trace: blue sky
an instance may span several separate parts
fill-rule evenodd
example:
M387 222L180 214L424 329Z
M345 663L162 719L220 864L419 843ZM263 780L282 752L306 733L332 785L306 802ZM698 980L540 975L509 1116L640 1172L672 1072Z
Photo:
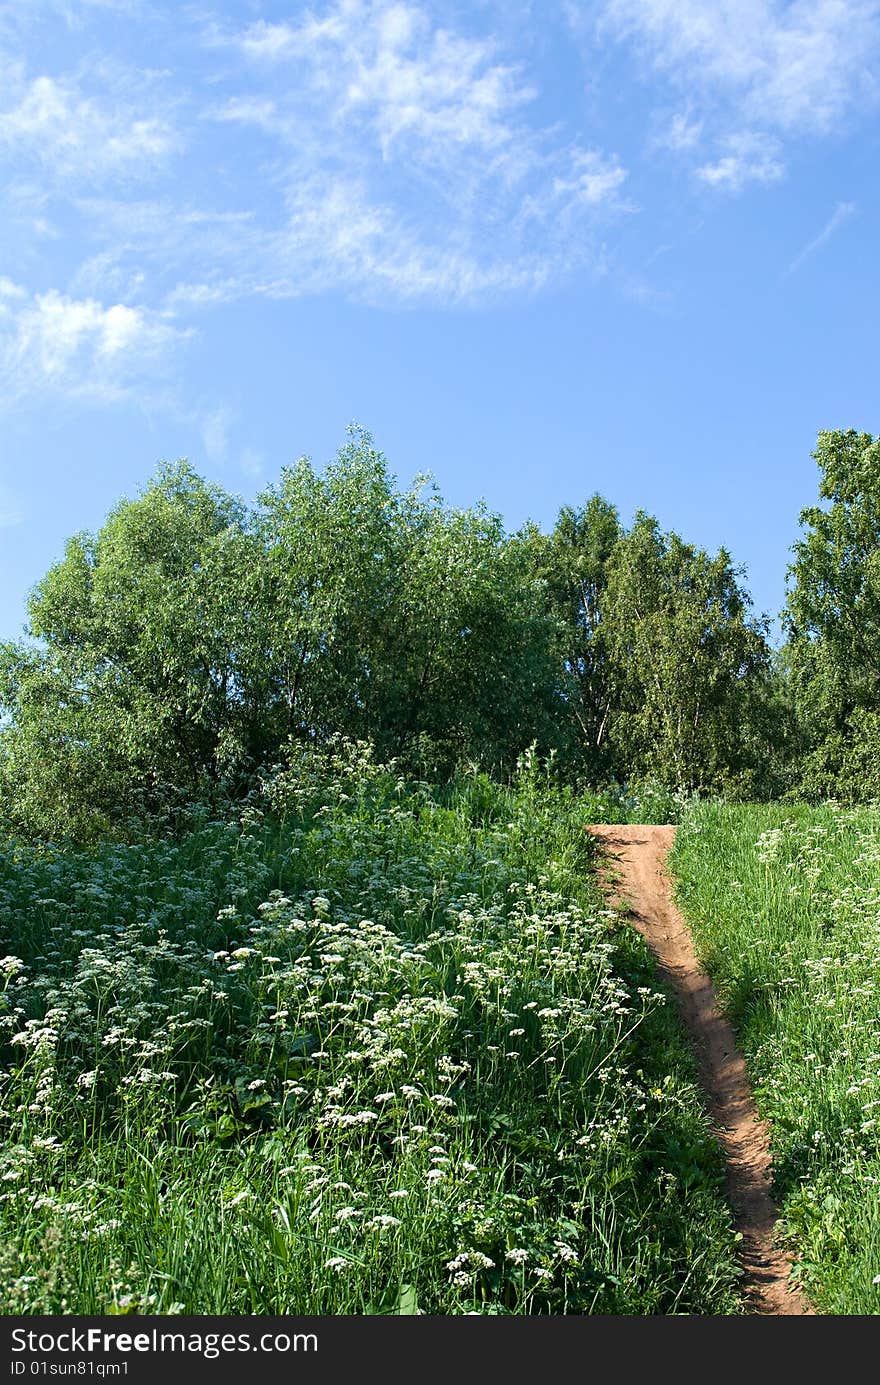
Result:
M31 0L0 5L0 638L20 633L27 593L77 529L95 528L115 501L145 484L160 459L188 456L202 473L249 497L299 455L329 461L354 419L369 429L403 483L428 470L452 504L485 498L514 528L529 517L550 526L559 507L603 492L628 521L640 506L703 547L729 547L762 611L778 611L799 509L816 498L815 435L823 427L877 431L877 294L880 0L468 0L319 0L314 4L169 4L148 0Z

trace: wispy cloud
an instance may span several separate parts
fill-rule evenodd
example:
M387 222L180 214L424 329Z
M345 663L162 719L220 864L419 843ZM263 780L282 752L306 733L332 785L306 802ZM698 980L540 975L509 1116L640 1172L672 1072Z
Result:
M155 0L27 0L27 3L8 3L0 7L0 37L16 36L34 28L42 22L54 23L60 17L70 31L82 31L93 21L113 13L129 17L138 17L149 11Z
M179 137L166 118L141 114L133 103L98 99L84 94L73 80L59 80L43 74L29 82L14 104L0 111L0 159L20 163L32 171L35 164L41 165L45 173L56 177L95 180L121 174L142 173L160 164L179 144Z
M634 52L645 69L668 88L686 93L692 116L677 116L652 143L680 154L703 154L695 173L704 183L734 192L750 184L775 182L784 170L784 142L792 138L827 135L877 102L880 88L873 74L880 51L880 3L869 0L602 0L598 22L600 35L610 35ZM736 141L763 141L769 152L771 137L779 141L770 153L754 155L734 148ZM570 7L583 21L589 7L572 1Z
M528 118L538 91L519 63L506 59L496 39L464 34L438 24L425 7L405 0L340 0L295 22L254 24L240 31L208 29L207 45L238 55L254 86L239 88L205 112L211 119L261 132L267 139L273 179L283 195L287 219L248 239L247 268L239 256L228 257L211 278L179 284L174 303L234 294L244 278L275 297L335 285L371 301L460 303L489 294L528 290L591 255L591 227L627 209L619 193L628 172L617 157L598 148L585 148Z
M516 64L501 62L493 41L462 35L438 25L421 6L400 0L338 0L320 20L311 14L296 25L258 23L224 39L213 30L213 42L226 42L258 68L281 63L294 64L308 86L311 101L323 105L334 123L358 124L373 137L385 158L407 145L411 156L443 162L456 148L475 147L485 151L501 151L519 133L511 127L511 115L537 95Z
M8 403L24 398L32 399L47 394L106 403L123 398L167 372L170 354L188 334L154 312L117 303L106 306L94 299L74 299L54 291L30 296L14 284L0 298L0 402Z
M283 229L269 238L263 272L274 271L274 277L266 280L266 292L273 296L287 296L336 286L368 301L464 303L490 293L530 290L542 283L549 269L546 248L531 254L508 244L491 254L481 253L474 226L448 237L409 225L407 215L391 203L379 201L364 180L349 176L329 177L317 175L288 189L288 220Z
M785 166L780 156L780 145L777 139L761 134L746 131L729 136L722 143L722 154L715 161L704 164L696 169L696 177L707 185L733 193L738 193L750 183L771 184L778 181L784 176Z
M566 202L589 207L598 207L613 202L627 177L627 171L615 156L608 156L597 150L576 150L572 152L569 170L552 178L552 191L558 197L562 197Z
M833 213L823 228L799 253L791 262L786 269L786 275L794 273L803 265L805 261L826 244L845 222L849 220L857 210L854 202L838 202Z
M590 188L573 187L535 200L542 217L552 220L549 233L524 204L511 209L509 222L497 227L494 244L480 220L441 221L434 227L415 217L354 173L303 172L285 188L282 214L274 226L248 219L220 221L187 208L172 215L165 204L102 203L101 231L109 246L77 275L77 286L97 285L112 263L112 283L128 283L136 266L149 267L154 283L174 275L162 305L173 318L212 309L248 296L282 300L335 291L359 301L377 304L467 304L492 296L533 292L592 252L583 230Z
M25 289L8 278L4 277L0 277L0 317L5 312L9 311L8 305L9 301L21 300L27 296Z
M876 92L870 73L870 58L880 47L880 10L875 0L766 0L607 0L603 13L604 28L637 45L646 61L675 81L710 98L734 97L747 117L782 130L828 130L852 107Z
M205 89L213 93L188 135L216 148L218 125L229 128L228 142L244 159L229 158L236 176L211 185L212 207L173 195L137 201L126 195L74 195L75 210L90 230L92 250L68 283L75 298L158 304L175 320L246 297L290 298L335 290L369 303L456 305L534 290L576 266L597 265L602 231L611 219L633 209L621 194L629 173L619 157L536 118L536 86L495 36L479 36L439 22L428 6L409 0L332 0L292 21L235 28L214 23L202 32L203 57L221 66ZM174 126L130 132L132 143L151 132L174 143Z
M651 148L656 149L665 149L675 153L689 152L699 145L703 131L703 122L684 112L678 112L669 119L664 121L651 140Z
M234 416L228 405L220 404L204 413L200 420L200 427L204 449L207 457L213 462L224 461L228 451L230 430Z
M34 40L29 56L0 57L0 164L10 171L0 211L19 239L3 270L17 283L56 284L56 291L0 297L0 354L16 388L115 395L141 373L160 378L191 324L241 298L287 299L332 292L370 304L454 306L531 293L573 272L613 275L623 291L647 301L656 293L614 254L612 227L636 211L653 180L638 175L663 150L702 187L733 194L783 179L789 139L835 129L874 97L869 67L880 46L879 0L565 0L595 55L597 45L637 55L643 81L626 116L610 135L602 102L607 69L596 79L593 104L558 91L536 28L561 22L533 5L460 4L455 0L317 0L282 11L254 5L204 8L109 0L36 0L16 26L45 34L62 11L77 28L64 34L79 60L58 73ZM135 74L125 65L133 36L172 38L168 51L181 72ZM217 455L228 451L221 415L206 404L204 444ZM118 52L99 51L104 34L124 37ZM146 173L155 179L146 196L131 189ZM95 17L117 7L135 21Z

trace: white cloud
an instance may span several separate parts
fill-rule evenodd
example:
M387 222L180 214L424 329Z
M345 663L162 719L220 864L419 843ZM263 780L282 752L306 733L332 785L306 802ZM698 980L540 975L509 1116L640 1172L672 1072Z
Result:
M434 159L451 146L471 146L490 153L504 148L512 138L511 113L535 96L515 68L494 62L491 44L431 28L421 11L398 4L374 14L373 29L354 28L337 49L347 68L347 83L340 114L364 112L374 125L383 153L387 157L396 143L410 139Z
M679 111L666 123L651 140L652 147L658 149L666 149L674 153L682 153L692 151L699 145L703 132L703 121L694 119L688 114Z
M790 275L800 268L805 261L823 246L856 211L855 203L846 201L838 203L833 213L819 234L812 239L799 253L792 261L785 272Z
M228 449L230 428L233 421L233 414L229 407L221 404L201 417L200 423L203 445L208 459L214 462L222 461L226 456Z
M269 133L283 133L287 124L279 114L275 101L259 97L231 97L222 105L213 107L206 113L209 118L221 122L255 126Z
M612 37L632 49L655 85L659 130L649 142L649 149L664 149L686 159L701 183L729 192L778 181L784 175L786 144L798 138L826 136L845 127L876 105L880 88L873 74L880 56L880 0L595 0L569 1L569 16L582 33L588 12L598 16L598 35ZM670 89L686 94L687 112L663 117Z
M741 118L782 131L827 131L870 94L877 94L869 68L880 47L880 8L875 0L607 0L603 10L603 28L637 45L648 62L690 91L700 91L707 99L736 100Z
M554 178L552 186L554 193L568 201L596 207L612 202L627 177L627 172L615 157L608 157L596 150L575 150L572 156L571 167L567 175Z
M57 208L51 205L53 200L48 188L31 178L27 181L12 178L4 183L0 177L0 217L4 226L6 255L10 256L12 236L18 230L23 244L33 250L37 243L59 240L62 234L56 219ZM30 169L32 175L38 173L38 169Z
M0 277L0 312L3 309L2 300L7 299L20 299L26 296L26 292L21 286L16 284L8 278Z
M785 166L780 157L780 146L778 141L765 135L748 132L728 136L722 143L723 152L719 159L696 168L696 176L709 186L733 193L739 192L750 183L767 185L778 181L784 176Z
M143 299L149 289L155 301L162 294L163 309L172 317L229 302L243 295L243 279L256 285L260 278L255 266L262 264L271 233L259 227L255 211L203 210L169 198L146 200L94 197L77 199L77 209L93 228L93 237L104 241L104 247L79 266L72 280L70 290L79 296L106 298L108 291L122 300Z
M251 25L233 41L247 58L255 61L276 62L302 53L302 30L285 23L272 24L261 20ZM209 32L209 40L220 45L225 41L214 26Z
M410 158L442 163L466 148L497 154L524 134L514 121L516 111L536 96L517 65L500 61L493 41L460 35L434 23L424 8L397 0L338 0L321 20L310 14L298 24L258 22L236 35L221 40L214 30L212 41L234 46L245 59L262 69L283 62L293 65L308 91L310 103L323 108L330 125L350 136L354 125L369 135L386 160L405 149ZM226 118L265 123L278 115L263 99L233 100L225 111Z
M61 178L98 179L119 174L142 173L157 166L177 147L178 137L165 118L140 114L129 102L103 103L83 94L75 83L41 75L31 81L20 95L17 103L0 112L0 157L23 161L30 169L38 161L46 171Z
M104 15L114 13L138 18L149 10L152 0L27 0L21 3L9 0L0 8L0 35L17 36L45 19L53 21L58 15L71 31L81 31L94 19L99 19Z
M84 230L89 242L64 282L70 302L162 305L169 322L249 296L287 298L337 289L362 302L454 304L532 290L578 266L595 265L600 252L598 227L628 209L621 196L628 175L621 159L543 113L522 59L522 28L491 20L492 4L468 8L431 0L316 0L312 7L291 7L287 22L242 24L226 18L203 30L196 9L181 11L181 53L194 33L203 40L199 57L209 65L170 94L169 74L145 72L141 89L112 55L90 52L72 74L36 76L19 67L0 100L0 161L24 166L47 200L19 208L22 254L7 270L20 277L32 273L31 245L23 226ZM192 149L192 193L167 179L156 197L135 201L126 186L106 192L112 181L163 173L185 136Z
M0 315L0 401L32 398L47 392L69 397L107 402L125 397L147 381L162 375L167 367L169 353L187 335L157 314L120 303L105 306L94 299L72 299L53 290L32 297L18 290L14 296L15 307Z
M249 282L256 291L278 297L336 287L367 300L462 302L479 296L534 288L569 266L591 260L592 231L600 217L624 210L619 191L628 174L619 159L598 149L571 148L558 129L530 121L536 92L519 63L504 55L498 38L469 35L437 23L426 7L406 0L335 0L320 11L287 23L258 22L237 33L209 31L207 42L241 57L256 86L231 93L204 113L213 119L259 130L274 146L271 176L284 197L286 217L271 230L249 231L209 274L182 280L174 290L173 305L225 300Z
M167 296L165 303L166 310L174 314L191 310L199 310L220 306L257 291L256 285L240 277L228 276L209 283L198 281L179 281Z
M287 227L266 241L267 260L263 267L264 291L271 296L285 296L342 286L357 297L376 302L389 298L405 303L433 300L448 304L465 302L483 295L533 289L545 281L549 269L544 254L503 252L482 256L467 243L414 231L392 206L375 201L364 184L356 179L315 176L309 183L290 189Z

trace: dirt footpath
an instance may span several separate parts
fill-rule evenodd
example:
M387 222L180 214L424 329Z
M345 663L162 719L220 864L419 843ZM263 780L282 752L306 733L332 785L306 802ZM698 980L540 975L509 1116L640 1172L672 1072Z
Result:
M803 1315L813 1312L799 1291L788 1288L791 1258L773 1245L778 1211L770 1195L770 1163L768 1129L756 1114L744 1061L736 1047L732 1028L719 1012L712 983L698 963L687 924L674 905L665 865L676 832L673 826L602 826L588 829L602 842L611 859L608 886L615 903L629 908L632 921L656 955L661 975L675 990L683 1019L694 1043L708 1110L727 1162L727 1192L738 1231L742 1234L740 1259L745 1272L744 1291L754 1313L772 1315Z

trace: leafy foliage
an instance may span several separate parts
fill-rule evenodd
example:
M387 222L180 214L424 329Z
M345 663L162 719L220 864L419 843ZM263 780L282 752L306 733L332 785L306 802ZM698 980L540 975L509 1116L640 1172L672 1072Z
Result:
M815 457L821 469L820 498L826 504L805 509L800 517L807 534L796 546L785 618L788 641L784 657L789 693L796 711L800 735L801 767L796 790L810 797L835 796L845 799L873 798L880 794L880 440L849 430L820 433Z
M161 469L155 482L137 500L119 503L97 536L78 535L69 542L64 557L35 589L29 604L32 633L42 642L38 648L7 644L0 652L0 699L12 721L2 740L1 774L13 802L13 823L34 831L99 835L121 811L135 808L139 791L154 807L162 796L203 787L250 748L263 711L251 685L259 634L239 597L254 556L245 509L216 488L205 485L185 463Z
M719 1164L671 1004L657 990L642 939L616 924L592 881L583 807L530 760L507 790L473 773L436 792L372 761L365 748L337 743L328 755L301 748L236 819L194 822L185 838L104 844L97 852L20 848L0 853L0 894L11 953L0 962L0 1064L2 1308L13 1312L360 1313L415 1311L434 1313L713 1313L736 1311L734 1245Z
M880 1309L880 1128L877 1117L880 1106L880 948L876 926L880 904L880 816L874 807L703 804L694 806L678 831L672 860L680 902L694 931L695 940L731 1016L753 1080L759 1112L771 1122L776 1191L802 1281L822 1312L876 1315Z
M706 866L724 858L732 819L699 795L773 795L787 784L811 795L865 796L880 786L880 443L856 433L820 434L821 506L805 511L786 617L787 645L776 661L728 552L704 553L641 512L628 530L601 496L563 512L549 535L530 524L512 536L485 506L453 510L422 480L402 493L368 435L357 429L323 474L302 459L248 507L181 464L163 466L141 496L119 502L97 534L78 534L31 596L29 639L0 646L0 894L9 953L0 963L0 1090L4 1308L24 1312L735 1312L732 1232L720 1189L720 1157L702 1115L680 1034L641 940L601 905L584 825L590 821L684 821L677 852L684 896L746 1040L780 1142L780 1183L806 1275L830 1303L873 1303L857 1201L873 1206L858 1160L874 1166L872 1088L846 1066L863 1049L839 1035L829 1011L873 1002L876 959L865 926L875 887L876 843L861 818L818 822L867 894L824 876L816 842L774 818L732 880L711 887L725 936L706 921ZM793 1083L779 1056L822 1051L815 1084ZM810 1146L800 1102L806 1090L831 1113ZM805 1014L789 972L805 970L817 1012ZM838 1178L823 1153L839 1136L849 1160ZM821 1075L845 1059L846 1096Z
M31 596L29 621L38 645L7 644L0 649L0 705L7 719L0 737L0 785L13 831L96 840L134 815L170 809L191 797L240 796L292 738L316 746L336 735L364 738L442 776L465 758L508 771L532 740L548 740L555 693L548 616L526 553L506 540L499 518L484 509L448 510L435 494L396 493L384 459L357 431L322 477L303 460L260 497L253 511L200 479L186 463L163 467L141 497L119 503L97 536L79 535Z
M0 645L0 801L7 829L30 836L96 841L109 832L125 836L134 818L179 812L188 800L239 800L294 742L317 747L338 736L368 739L379 753L439 782L467 763L503 779L532 744L566 781L588 786L658 782L671 793L720 793L741 799L790 793L856 798L880 792L880 443L851 431L819 434L820 505L804 510L785 616L786 645L776 657L728 552L703 552L640 511L629 530L601 495L563 511L549 534L530 523L512 536L484 505L450 509L422 477L402 492L368 434L355 430L323 474L306 459L284 470L250 507L203 481L185 462L163 466L141 496L120 502L96 535L78 534L30 597L30 640Z
M530 551L533 565L544 586L548 605L555 618L551 631L555 647L556 670L562 696L560 712L556 719L554 750L567 763L575 765L595 783L614 775L616 768L607 734L609 718L615 704L615 691L602 629L605 614L609 562L624 533L615 508L595 494L581 510L564 507L551 534L545 536L534 526L527 526L517 541Z
M610 559L603 637L617 697L610 732L617 759L635 773L648 774L673 785L703 790L754 785L770 739L768 717L769 651L764 628L748 616L747 602L728 554L722 549L714 559L674 535L663 535L654 519L639 513L632 530L619 541Z

